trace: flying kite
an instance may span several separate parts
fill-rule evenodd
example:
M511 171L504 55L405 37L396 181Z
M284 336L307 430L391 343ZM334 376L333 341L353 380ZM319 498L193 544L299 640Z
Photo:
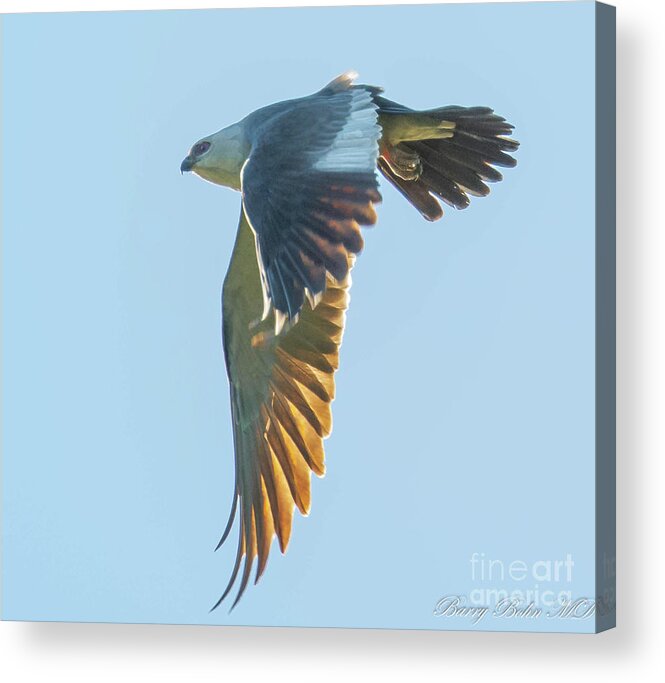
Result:
M346 72L314 94L261 108L237 123L197 141L181 164L181 172L191 171L207 181L241 191L242 205L238 231L222 293L223 345L228 376L234 440L235 478L231 511L218 548L225 542L238 515L239 535L236 557L230 580L214 609L226 598L241 573L235 606L247 587L255 558L257 562L255 584L264 572L274 535L283 554L289 542L295 506L305 516L310 510L310 474L324 475L324 440L332 431L331 409L354 260L364 246L360 226L371 226L378 220L373 206L381 201L376 169L430 222L443 216L440 201L460 210L469 206L469 196L487 196L488 184L503 179L494 166L514 167L516 160L507 153L518 149L518 142L507 137L514 128L490 108L449 106L417 112L383 97L381 88L354 84L356 73Z

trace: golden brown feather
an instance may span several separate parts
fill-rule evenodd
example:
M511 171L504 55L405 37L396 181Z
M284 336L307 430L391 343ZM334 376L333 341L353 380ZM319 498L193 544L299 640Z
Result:
M330 434L332 427L331 403L335 394L334 373L339 365L339 354L349 297L350 273L340 282L328 274L325 291L315 307L306 301L298 318L288 331L276 336L269 334L272 323L270 317L263 323L268 331L261 338L261 343L251 343L258 331L252 325L261 316L262 296L254 235L243 214L223 292L224 343L231 391L236 470L232 518L236 510L240 518L240 534L235 565L229 584L215 607L225 598L240 574L239 591L234 606L247 586L253 562L257 560L256 582L265 569L273 536L277 537L281 551L285 553L290 539L294 508L307 515L310 509L312 472L320 476L325 472L323 440ZM347 262L343 270L349 272L354 257L342 250Z

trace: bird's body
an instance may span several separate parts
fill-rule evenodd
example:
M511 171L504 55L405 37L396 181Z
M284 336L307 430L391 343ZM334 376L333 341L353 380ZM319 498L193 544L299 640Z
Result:
M418 113L382 97L380 88L353 84L353 75L344 74L313 95L271 105L196 143L180 168L242 193L241 219L223 290L223 337L227 370L230 384L236 473L231 514L220 544L227 538L237 513L241 521L235 568L221 602L231 589L244 562L236 604L248 583L254 558L258 558L257 581L265 568L272 539L276 535L283 553L289 541L294 506L306 515L310 505L310 473L324 474L323 440L332 430L331 409L353 261L364 245L360 227L376 222L374 205L380 201L376 168L430 221L442 216L439 200L464 209L469 194L482 195L490 192L484 182L502 179L492 165L515 165L506 152L517 148L517 143L505 137L513 128L487 108L446 107Z

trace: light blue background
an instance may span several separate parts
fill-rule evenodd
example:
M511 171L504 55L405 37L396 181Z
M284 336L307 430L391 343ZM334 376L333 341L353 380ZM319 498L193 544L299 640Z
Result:
M594 348L593 3L564 3L6 16L3 27L3 371L4 619L438 628L472 628L466 620L435 618L431 611L440 597L481 587L534 588L536 581L473 582L469 560L474 551L505 562L575 558L573 585L553 584L578 596L594 595ZM447 104L490 105L516 125L519 164L484 198L429 225L386 183L379 225L366 235L366 250L357 263L324 480L314 480L310 518L296 517L289 553L282 558L275 545L266 575L229 616L225 607L208 613L229 578L236 541L212 554L230 506L233 471L228 393L220 342L220 291L239 215L239 195L177 172L190 143L265 104L313 92L348 67L360 71L361 81L382 85L390 97L417 109ZM592 630L593 623L500 621L484 622L483 628L535 630Z

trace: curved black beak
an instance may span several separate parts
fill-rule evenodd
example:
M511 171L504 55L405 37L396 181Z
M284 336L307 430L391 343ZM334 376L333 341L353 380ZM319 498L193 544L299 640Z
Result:
M181 174L191 171L193 167L195 162L189 154L182 162L180 168Z

